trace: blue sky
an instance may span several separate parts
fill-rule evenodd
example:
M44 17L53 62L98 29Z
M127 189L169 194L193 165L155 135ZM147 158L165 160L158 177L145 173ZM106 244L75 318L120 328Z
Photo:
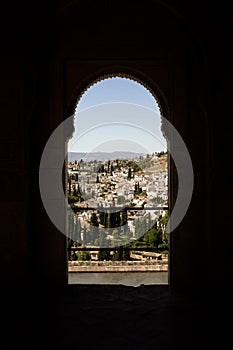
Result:
M98 104L113 102L122 102L139 104L152 109L159 111L157 103L152 95L144 86L140 84L135 81L125 78L116 77L103 80L91 86L82 97L77 107L77 111L80 111Z
M78 152L87 152L102 151L109 152L122 150L147 153L151 153L157 151L166 150L166 143L161 132L161 120L158 105L152 94L142 85L132 80L125 78L116 77L106 79L96 83L89 88L83 95L78 103L75 115L75 132L68 145L69 151Z

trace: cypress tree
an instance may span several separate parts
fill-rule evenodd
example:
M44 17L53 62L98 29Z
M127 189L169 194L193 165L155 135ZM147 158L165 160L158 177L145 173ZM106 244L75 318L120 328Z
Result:
M85 245L87 244L87 234L86 227L85 225L83 231L82 244Z
M130 180L132 176L131 171L131 167L129 167L128 172L127 179Z
M99 225L98 219L96 213L92 213L91 216L90 222L92 226L98 227Z
M77 196L76 185L73 185L73 196Z

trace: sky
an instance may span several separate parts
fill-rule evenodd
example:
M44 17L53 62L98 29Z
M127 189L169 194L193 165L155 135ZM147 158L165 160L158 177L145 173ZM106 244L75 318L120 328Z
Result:
M91 152L102 151L106 152L119 151L130 151L142 153L151 153L166 150L166 142L161 132L161 118L157 102L151 93L142 85L128 78L115 77L103 80L92 85L82 96L77 106L74 119L75 131L72 138L68 144L68 150L74 152Z

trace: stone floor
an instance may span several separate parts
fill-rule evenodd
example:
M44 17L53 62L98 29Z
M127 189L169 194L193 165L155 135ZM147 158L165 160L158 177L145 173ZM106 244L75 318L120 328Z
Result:
M215 293L211 295L207 293L191 295L185 295L171 292L168 286L142 286L138 287L97 285L93 286L81 285L83 286L70 286L64 291L59 293L51 292L9 293L1 295L1 318L2 322L1 333L2 349L21 349L45 348L57 350L74 349L161 349L208 349L215 345L220 349L231 349L233 345L232 340L233 336L232 317L230 306L231 294Z
M68 284L100 284L117 285L117 284L137 287L141 285L168 285L168 272L164 271L156 271L158 272L150 271L145 272L142 272L96 272L87 273L85 272L80 273L74 272L68 272Z

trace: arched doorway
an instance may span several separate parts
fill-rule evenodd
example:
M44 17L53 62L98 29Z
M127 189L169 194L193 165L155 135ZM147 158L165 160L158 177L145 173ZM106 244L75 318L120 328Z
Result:
M169 239L165 229L168 216L168 155L166 143L161 127L161 103L152 89L139 79L127 74L118 73L101 76L88 85L82 92L77 100L74 116L74 132L68 143L67 183L66 187L69 205L73 213L68 216L68 283L149 284L168 284L168 253Z

